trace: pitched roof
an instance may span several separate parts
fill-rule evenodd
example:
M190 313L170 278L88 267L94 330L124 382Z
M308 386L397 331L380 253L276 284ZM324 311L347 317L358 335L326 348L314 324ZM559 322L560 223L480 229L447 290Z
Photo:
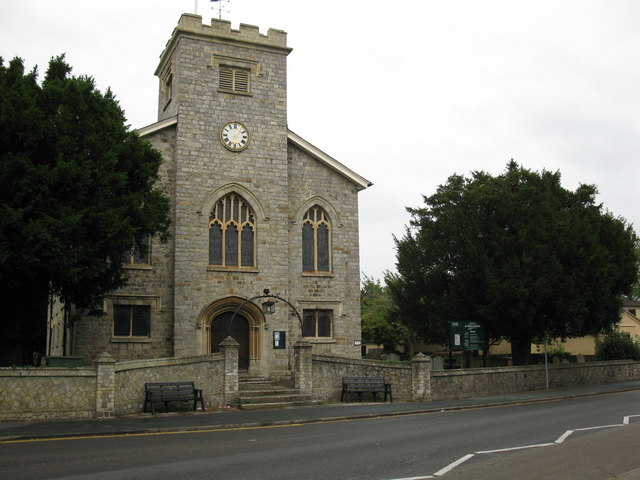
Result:
M142 137L176 124L177 124L178 120L178 116L173 116L159 121L147 126L137 129L138 134Z
M288 141L310 155L321 163L344 177L356 185L358 190L362 190L374 184L332 157L310 143L292 131L288 129ZM140 136L145 136L177 124L178 120L178 116L173 116L141 128L137 130Z
M360 191L374 184L353 171L329 155L319 149L289 129L288 134L288 140L323 164L346 178L355 184Z

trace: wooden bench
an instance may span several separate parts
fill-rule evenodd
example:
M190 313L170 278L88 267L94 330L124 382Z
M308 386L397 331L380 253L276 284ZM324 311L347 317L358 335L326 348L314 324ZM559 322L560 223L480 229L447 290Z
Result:
M145 383L145 397L144 412L148 412L149 405L152 413L155 414L155 408L154 403L160 401L164 403L165 407L165 411L168 411L168 406L169 402L189 402L193 401L193 410L196 410L197 404L199 402L203 411L205 410L202 390L195 388L194 382L190 381L181 381L177 382L149 382Z
M385 382L384 377L343 377L342 380L343 385L342 388L341 402L345 401L349 402L349 394L353 392L358 394L358 399L361 403L362 393L369 392L373 395L373 400L376 401L378 393L384 393L384 401L386 402L388 396L389 396L390 402L393 403L391 387L391 384Z

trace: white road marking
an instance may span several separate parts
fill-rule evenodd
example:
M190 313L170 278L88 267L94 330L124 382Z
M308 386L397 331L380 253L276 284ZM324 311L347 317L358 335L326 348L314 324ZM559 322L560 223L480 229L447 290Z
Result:
M507 452L510 451L528 449L533 448L544 447L554 445L554 443L546 443L542 444L538 444L521 446L492 450L484 451L479 451L475 454L487 454Z
M445 467L434 474L434 476L441 476L447 473L452 470L459 465L463 463L474 456L474 454L468 454L454 462Z
M478 451L473 454L468 454L443 468L432 475L425 476L398 478L392 480L420 480L431 479L442 476L449 472L458 466L476 455L498 453L534 448L551 446L563 443L569 436L578 431L585 431L608 428L619 427L624 426L629 424L632 418L640 417L640 414L636 415L631 415L623 417L623 422L620 424L616 424L579 428L572 430L568 430L553 443L549 443L512 447L500 449L483 451Z
M430 475L428 476L410 477L401 478L395 479L393 480L422 480L435 478L434 477Z
M557 444L559 444L561 443L572 434L574 433L574 430L568 430L554 442Z
M602 429L607 428L620 427L626 425L623 423L619 424L615 424L598 426L590 427L586 427L575 429L575 431L585 431Z

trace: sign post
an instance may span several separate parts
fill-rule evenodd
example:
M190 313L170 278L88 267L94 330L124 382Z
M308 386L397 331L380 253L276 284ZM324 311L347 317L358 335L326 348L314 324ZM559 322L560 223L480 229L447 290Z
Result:
M486 349L484 326L476 321L450 321L450 351L459 351L466 352Z

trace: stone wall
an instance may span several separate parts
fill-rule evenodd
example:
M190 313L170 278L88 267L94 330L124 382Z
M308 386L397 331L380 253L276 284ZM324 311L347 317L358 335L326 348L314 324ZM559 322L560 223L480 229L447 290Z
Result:
M122 414L142 411L144 406L144 382L179 381L194 381L196 388L202 389L206 407L212 407L224 404L224 396L222 380L224 376L224 359L222 354L213 354L211 355L162 359L127 361L118 363L116 367L116 391L115 414Z
M350 358L341 358L318 355L313 355L313 397L325 401L340 401L343 376L384 376L387 382L392 384L392 393L395 401L412 401L411 372L411 366L404 364L393 365L369 360L357 360Z
M341 380L343 376L383 376L392 386L394 401L420 401L478 397L535 390L546 389L546 374L544 365L517 367L507 367L454 370L431 370L427 356L416 356L410 364L392 364L369 360L358 360L318 355L313 355L312 384L308 388L312 389L314 397L326 401L339 401L342 387ZM599 384L640 379L640 362L628 361L613 361L572 364L548 365L549 388L577 385Z
M102 418L142 411L144 400L144 383L154 381L176 381L193 380L197 388L203 389L206 408L232 404L238 392L238 344L231 338L222 343L222 353L201 356L129 361L116 363L109 354L103 353L97 358L96 369L78 368L0 368L0 421L17 420ZM431 370L430 357L419 354L409 363L392 363L312 354L312 346L306 342L298 342L295 346L295 382L297 387L312 394L314 398L327 402L340 402L342 376L384 376L392 386L394 401L420 401L478 397L544 389L546 385L545 366L483 368L459 370ZM614 361L573 364L548 365L549 388L636 380L640 379L640 362L628 361Z
M431 383L432 399L437 400L444 399L463 398L520 392L534 390L541 390L546 388L546 375L544 365L529 366L467 369L459 370L435 370L431 372ZM612 361L610 362L595 362L572 364L549 365L548 371L550 388L577 385L599 384L640 379L640 362L626 361Z
M202 389L206 408L212 408L232 402L237 393L237 345L230 345L230 356L223 353L200 356L129 361L116 363L108 353L102 353L97 360L95 369L81 368L0 368L0 421L16 420L103 418L143 411L144 403L144 383L163 381L194 381L196 388ZM235 385L225 387L224 379L234 375Z
M0 368L0 420L33 419L72 419L91 418L95 417L96 401L96 371L82 368Z

